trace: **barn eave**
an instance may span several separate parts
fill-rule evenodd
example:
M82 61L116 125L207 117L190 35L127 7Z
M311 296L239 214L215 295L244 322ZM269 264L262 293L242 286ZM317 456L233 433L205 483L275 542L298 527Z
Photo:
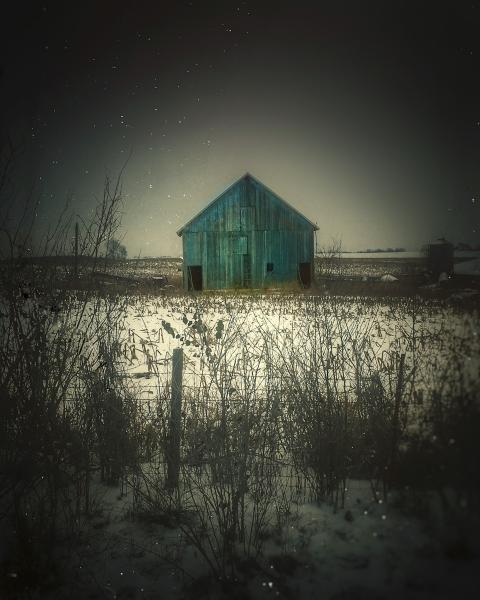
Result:
M176 232L179 237L181 237L185 229L187 228L197 219L220 199L226 193L244 179L249 178L273 195L292 211L298 215L304 220L309 223L314 231L318 231L319 227L294 207L268 187L248 172L245 173L245 174L234 182L224 190L200 211L182 227Z

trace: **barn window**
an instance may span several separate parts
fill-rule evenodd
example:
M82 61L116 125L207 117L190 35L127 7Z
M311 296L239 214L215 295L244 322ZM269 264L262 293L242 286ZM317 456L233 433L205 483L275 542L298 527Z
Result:
M269 262L266 267L267 272L273 272L274 268L274 267L273 263Z

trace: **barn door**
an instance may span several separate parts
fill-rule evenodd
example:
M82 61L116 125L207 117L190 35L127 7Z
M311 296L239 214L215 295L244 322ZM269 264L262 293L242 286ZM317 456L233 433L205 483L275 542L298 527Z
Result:
M251 274L251 256L248 254L244 254L243 257L243 286L244 288L248 288L252 287Z
M299 268L298 272L299 280L300 284L304 287L310 287L311 283L311 264L308 262L299 263Z
M235 254L231 256L231 284L233 288L243 288L243 278L242 269L243 259L243 255L239 254Z
M202 291L203 285L202 266L187 266L188 286L188 290Z
M250 287L251 283L251 263L250 256L248 253L248 237L246 236L233 235L230 239L230 254L231 276L231 287L238 288Z

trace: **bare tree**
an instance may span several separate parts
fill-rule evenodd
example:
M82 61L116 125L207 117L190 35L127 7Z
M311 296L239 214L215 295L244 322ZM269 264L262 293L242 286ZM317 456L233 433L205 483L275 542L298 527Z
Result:
M13 145L7 145L0 154L0 204L3 209L0 219L0 233L4 239L0 267L0 516L1 537L6 539L11 571L19 574L18 585L39 586L45 573L55 574L56 565L55 554L60 531L73 533L79 526L80 511L88 509L88 479L93 452L98 454L98 444L92 446L92 437L100 432L89 426L92 410L73 410L71 400L81 374L106 372L109 390L95 399L110 402L118 421L118 394L114 392L114 339L107 345L125 308L117 298L69 289L67 272L57 259L68 254L72 221L66 206L51 229L44 234L41 246L41 256L27 261L35 218L30 195L20 213L13 211L16 195L13 174L16 157ZM82 220L80 235L82 253L95 265L101 247L114 235L121 223L121 173L113 183L106 177L104 190L91 221ZM125 442L117 440L119 432L115 432L115 446L107 458L119 474L117 447ZM112 431L112 423L106 423L109 428L102 441L108 445L108 431Z
M106 257L112 259L127 259L127 250L125 246L117 238L113 238L108 240L106 253Z
M319 276L327 278L338 277L343 275L342 262L341 264L342 252L342 240L338 237L332 237L329 244L321 246L317 249L316 255L319 272Z

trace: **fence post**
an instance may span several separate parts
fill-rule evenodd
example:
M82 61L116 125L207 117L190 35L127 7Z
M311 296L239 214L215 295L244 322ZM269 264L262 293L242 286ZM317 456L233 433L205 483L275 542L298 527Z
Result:
M183 348L178 348L173 350L172 363L172 384L171 405L168 442L167 455L167 480L166 485L168 489L174 489L178 487L180 468L181 417L182 403L182 385L183 363Z
M391 453L388 477L388 489L391 489L394 477L394 471L396 466L396 462L398 450L399 426L399 420L400 406L403 392L405 357L405 353L402 353L400 357L400 362L396 388L395 393L395 400L392 433L392 442Z
M74 256L74 278L77 279L78 277L78 255L79 233L79 226L77 221L75 224L75 235Z

